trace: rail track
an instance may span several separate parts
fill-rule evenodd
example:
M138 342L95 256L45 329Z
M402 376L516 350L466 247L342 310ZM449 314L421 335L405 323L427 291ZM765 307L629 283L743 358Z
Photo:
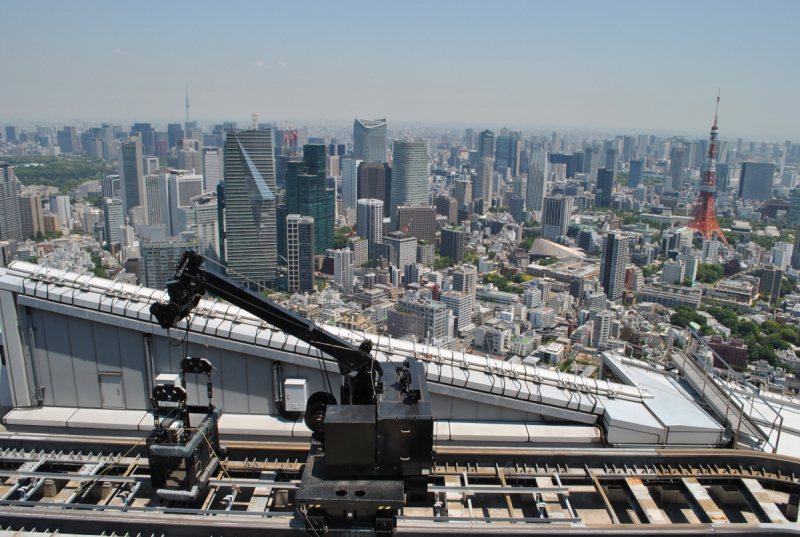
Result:
M425 502L407 503L397 517L397 534L413 535L452 533L505 534L509 533L650 534L741 533L800 533L797 516L800 493L800 459L752 451L720 450L515 449L503 450L456 446L440 450L428 477L428 498ZM294 497L306 460L305 453L256 444L231 449L231 454L211 483L207 493L193 505L159 501L149 482L147 460L142 453L114 446L116 452L74 451L0 446L0 531L108 536L297 535L306 531L305 515L294 506ZM350 528L348 533L371 532L372 528Z

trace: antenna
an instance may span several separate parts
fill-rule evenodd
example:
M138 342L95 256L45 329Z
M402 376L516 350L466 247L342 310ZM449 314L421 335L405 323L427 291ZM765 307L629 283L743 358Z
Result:
M186 121L188 124L189 120L189 108L188 89L188 83L186 86L186 100L185 104L186 112Z
M716 104L715 115L714 124L713 128L715 129L717 128L718 120L717 122L718 116L718 109L721 89L718 89L718 95Z

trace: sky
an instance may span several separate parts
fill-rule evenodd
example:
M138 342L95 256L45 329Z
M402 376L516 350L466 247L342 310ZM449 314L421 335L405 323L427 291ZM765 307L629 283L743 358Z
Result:
M472 2L380 2L230 1L42 2L0 2L0 20L4 20L0 52L0 120L62 119L72 121L153 119L183 121L186 84L189 88L191 119L248 121L254 112L264 121L350 120L360 117L402 122L554 127L628 131L707 132L712 123L717 90L721 89L720 136L751 135L777 140L800 138L800 74L796 59L800 44L800 1L651 2L538 1Z

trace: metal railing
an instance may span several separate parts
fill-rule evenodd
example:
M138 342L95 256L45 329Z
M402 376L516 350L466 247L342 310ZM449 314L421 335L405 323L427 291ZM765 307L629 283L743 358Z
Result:
M702 387L695 386L700 392L703 398L713 406L722 419L735 432L734 445L738 444L743 424L745 424L746 433L755 436L763 452L769 446L774 454L777 450L783 426L783 415L773 405L760 394L759 390L745 379L726 362L690 325L687 329L693 338L686 342L686 348L694 358L692 363L703 375ZM701 348L705 348L712 353L713 360L707 360L699 356L691 344L695 340ZM724 406L724 412L714 404L713 393L708 393L705 387L712 387L721 397L720 403ZM772 441L772 436L777 430L776 438ZM768 428L768 432L763 429L762 425ZM756 398L761 405L756 406ZM746 408L749 399L750 409ZM733 389L734 384L740 389ZM687 379L694 384L692 379Z

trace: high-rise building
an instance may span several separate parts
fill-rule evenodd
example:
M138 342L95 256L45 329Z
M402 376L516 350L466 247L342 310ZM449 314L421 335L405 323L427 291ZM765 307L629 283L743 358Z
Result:
M165 174L168 190L169 216L168 233L172 236L176 236L182 232L186 231L186 224L182 217L181 208L189 207L193 198L200 196L203 192L203 176L182 170L172 170Z
M465 264L458 264L453 272L453 291L463 292L472 296L476 295L477 277L477 269L473 265Z
M684 263L679 261L668 260L664 262L662 270L662 281L668 284L682 284L684 280L686 267Z
M483 199L487 208L491 206L494 174L493 161L492 157L481 157L478 172L475 178L475 187L473 191L473 199Z
M24 239L22 224L20 216L19 196L21 190L21 186L15 175L13 166L5 162L0 162L0 240L15 240L20 241Z
M403 310L421 318L424 320L424 336L429 342L433 339L444 337L446 334L446 313L447 309L443 303L426 299L420 300L414 300L410 298L404 298L399 300L398 309Z
M141 274L142 284L147 288L165 290L167 282L171 280L175 273L175 266L186 251L197 251L197 244L193 242L145 242L140 243Z
M604 168L599 168L597 174L596 196L595 203L598 207L611 207L614 183L614 174L610 169Z
M787 214L787 223L791 226L797 226L800 222L800 187L793 190L790 200L790 205ZM795 247L795 252L800 251ZM797 236L800 237L800 232Z
M386 140L387 124L386 119L369 120L356 118L354 122L354 159L369 162L387 162L386 151Z
M597 171L599 167L599 157L600 149L597 147L586 147L584 151L584 164L583 173L588 174L590 182L595 182L597 179Z
M14 126L6 126L5 130L6 136L6 141L9 143L17 143L18 141L16 131L16 127Z
M120 243L120 226L125 226L125 210L122 200L114 198L104 198L103 202L104 218L104 229L106 242L110 251L112 245Z
M600 283L609 300L613 302L620 302L624 288L624 275L626 266L629 264L629 238L620 234L621 233L611 232L604 237L601 258Z
M195 197L190 200L189 206L179 209L181 219L185 224L185 230L194 233L198 246L197 251L215 263L207 263L206 268L216 271L221 272L219 264L221 257L219 238L219 214L217 192L208 192Z
M65 126L63 130L57 132L57 139L59 147L62 153L78 153L81 151L81 147L79 139L77 135L77 129L73 126Z
M343 209L356 209L358 197L358 178L360 166L362 162L358 160L349 158L345 158L341 160L342 174L342 205ZM383 192L381 192L381 196L375 199L383 199ZM381 175L383 170L381 164Z
M390 263L402 271L405 271L405 265L416 263L416 255L417 239L414 237L401 231L395 231L387 234L383 239L383 244L389 245L393 248L392 257Z
M492 131L486 130L480 132L478 142L478 158L494 158L494 135Z
M769 294L769 304L778 304L780 297L780 292L783 276L783 271L778 267L774 265L767 265L762 269L762 273L759 292L763 294Z
M765 200L770 199L772 193L774 177L776 166L772 163L747 161L742 164L739 183L739 198L742 200Z
M307 216L302 216L298 214L291 214L286 217L287 242L288 288L289 292L314 292L314 282L314 218Z
M472 322L472 318L475 296L471 294L459 291L449 291L441 294L439 300L445 305L448 310L452 311L455 318L455 325L456 331L467 328Z
M202 176L203 171L202 168L202 161L203 157L202 152L191 148L185 148L177 151L178 159L178 168Z
M573 197L546 197L544 201L544 207L542 215L542 238L555 241L560 237L565 237L569 226L570 218L573 206Z
M619 153L618 149L612 147L606 150L606 160L605 167L612 171L614 180L616 183L616 176L618 169L619 157Z
M345 294L349 294L353 292L354 262L353 252L348 248L334 251L334 282L339 285Z
M148 225L164 225L167 233L169 234L170 216L168 181L168 173L146 175L144 179L145 187L145 197L142 204L145 210L145 220Z
M671 179L665 187L666 190L677 190L682 186L686 164L686 151L682 148L673 147L671 151L670 162L670 172L669 176Z
M519 160L519 136L515 133L513 134L497 136L495 160L495 169L499 169L500 165L510 168L512 177L518 176Z
M447 216L449 224L455 224L457 221L458 203L455 198L452 198L448 196L440 195L433 200L436 208L436 214L438 215Z
M450 227L442 230L441 235L441 244L440 249L442 257L448 257L456 264L463 262L464 252L464 231L460 228Z
M135 137L128 141L120 141L119 150L120 192L122 201L126 211L134 207L141 205L141 200L144 196L144 177L142 163L142 141Z
M644 159L632 159L630 162L630 167L628 187L634 189L641 185L643 176L644 164Z
M202 147L202 168L204 188L204 192L217 192L217 186L223 182L224 171L223 167L224 161L224 157L222 149L218 147Z
M147 155L155 155L155 132L150 123L134 123L131 129L131 135L138 134L141 141L141 151Z
M19 209L22 238L35 238L38 233L44 233L44 225L41 200L39 195L31 193L27 193L19 196ZM2 226L2 220L0 220L0 226Z
M397 207L398 219L398 229L407 229L407 233L421 241L434 242L436 233L436 208L428 206L414 206L404 207Z
M348 238L348 247L353 254L353 266L360 268L368 261L369 255L369 243L365 238L356 236Z
M465 132L464 142L467 150L470 151L475 149L475 133L473 128L467 128Z
M391 168L388 164L379 162L359 162L357 172L357 199L376 199L384 201L384 207L388 206L388 198L390 197L391 175Z
M526 205L530 210L535 212L538 217L543 209L543 200L546 195L547 183L550 173L550 169L549 156L548 152L540 148L535 148L532 152L529 166L526 199Z
M72 213L70 202L70 197L65 195L56 195L50 196L49 201L50 211L58 216L60 224L70 230L71 229Z
M428 199L428 140L416 139L406 139L394 141L393 164L391 186L390 213L391 229L397 229L398 224L396 210L398 206L427 205Z
M457 210L464 210L465 207L471 203L473 199L472 190L472 182L468 179L455 180L454 187L454 196L457 202Z
M611 325L615 316L612 311L601 311L596 313L593 318L592 347L601 347L607 344L610 336Z
M177 140L186 138L185 133L182 124L167 124L168 130L167 129L168 136L168 147L171 148L176 147Z
M374 199L361 199L357 201L358 209L358 214L357 216L359 235L367 240L368 244L369 258L375 259L374 252L374 244L383 244L383 230L384 204L382 200Z
M326 177L326 147L321 144L306 144L303 148L303 161L289 162L287 170L286 183L286 214L299 214L305 216L310 216L314 219L315 233L315 254L323 254L326 249L333 248L336 198L335 190L327 188Z
M273 131L269 129L228 132L225 140L224 221L224 252L226 265L231 271L228 276L248 286L248 279L269 286L275 286L277 275L276 185L273 146Z
M716 192L721 194L726 192L730 186L731 174L731 165L724 163L716 163Z

